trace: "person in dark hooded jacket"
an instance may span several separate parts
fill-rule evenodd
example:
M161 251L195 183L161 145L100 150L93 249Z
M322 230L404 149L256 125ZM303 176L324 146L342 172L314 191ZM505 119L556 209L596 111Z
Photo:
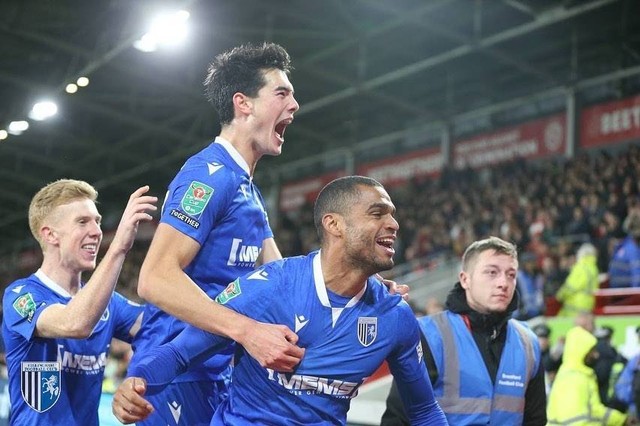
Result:
M539 345L535 335L523 323L510 318L518 305L515 289L518 264L515 245L495 237L472 243L463 254L460 278L448 296L445 311L436 315L423 317L419 321L423 337L422 342L424 358L436 396L450 424L460 425L483 424L499 424L541 426L546 424L546 397L544 376ZM387 399L387 408L381 420L381 426L409 425L394 383Z

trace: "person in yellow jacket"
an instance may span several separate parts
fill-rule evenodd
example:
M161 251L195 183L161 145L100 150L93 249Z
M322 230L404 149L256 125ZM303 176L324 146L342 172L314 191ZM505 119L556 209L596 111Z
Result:
M567 332L561 366L553 383L548 399L547 412L548 426L561 425L586 426L591 425L598 425L619 426L635 424L635 419L627 418L626 414L605 406L600 399L596 375L592 367L598 356L595 346L598 340L592 334L580 326L575 326Z
M575 316L581 312L592 312L595 304L595 298L594 294L599 285L597 259L596 260L597 252L594 246L589 243L584 243L579 248L576 255L576 261L564 283L558 291L555 298L562 303L562 307L558 314L560 316Z

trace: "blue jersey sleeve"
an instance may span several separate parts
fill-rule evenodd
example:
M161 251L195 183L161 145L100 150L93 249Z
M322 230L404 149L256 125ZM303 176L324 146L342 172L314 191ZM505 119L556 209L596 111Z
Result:
M129 343L132 341L132 337L129 332L132 327L139 316L144 311L144 307L136 303L129 300L117 292L114 292L110 304L110 308L115 316L115 320L114 337Z
M18 280L6 288L3 300L3 320L6 328L12 332L18 334L29 342L35 335L37 321L40 315L51 303L48 299L46 294L41 292L37 285L30 285L28 280Z
M226 338L212 334L192 326L189 326L171 341L158 347L151 348L139 362L130 368L129 376L142 377L147 381L147 393L152 395L161 391L180 374L186 371L190 364L203 361L216 353L229 344L230 340Z
M192 238L202 245L215 225L227 212L230 201L237 190L234 186L235 179L230 176L234 173L223 166L210 175L209 164L203 161L187 162L170 185L163 205L161 222L166 223Z
M396 346L387 360L391 371L397 383L399 392L412 425L447 425L446 419L434 396L426 367L424 363L418 322L408 304L403 302L398 305L397 312L397 341Z
M226 289L217 296L215 301L235 311L244 315L260 321L264 312L272 305L273 298L283 294L283 277L281 272L282 259L265 265L246 275L237 279L228 285Z

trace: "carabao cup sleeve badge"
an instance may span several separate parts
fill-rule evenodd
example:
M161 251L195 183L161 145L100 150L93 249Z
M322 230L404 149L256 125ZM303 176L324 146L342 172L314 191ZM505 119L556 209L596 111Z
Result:
M213 188L203 183L196 181L192 181L189 186L181 201L181 209L191 217L198 218L204 210L210 200L214 190Z

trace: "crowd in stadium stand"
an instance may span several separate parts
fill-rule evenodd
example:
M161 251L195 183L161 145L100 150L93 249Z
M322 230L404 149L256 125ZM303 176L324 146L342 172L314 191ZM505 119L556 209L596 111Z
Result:
M514 242L520 250L522 267L531 273L542 277L544 296L553 296L563 283L575 259L576 252L581 243L591 242L597 250L598 271L607 272L614 247L625 237L622 225L629 213L640 212L640 148L635 145L617 154L602 152L583 154L569 161L529 163L521 161L479 171L445 171L440 178L415 180L406 185L389 189L398 210L397 215L400 226L400 237L396 246L396 264L407 262L414 263L416 268L431 268L444 258L457 258L472 241L492 235ZM296 218L284 217L276 234L284 256L308 251L317 246L310 206L304 206Z

